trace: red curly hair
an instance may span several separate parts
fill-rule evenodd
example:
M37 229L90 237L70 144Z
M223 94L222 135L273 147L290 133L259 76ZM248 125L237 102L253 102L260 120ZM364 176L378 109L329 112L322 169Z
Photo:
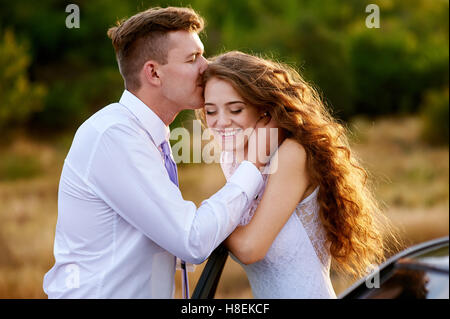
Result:
M313 185L319 185L318 201L320 206L320 217L327 234L327 239L330 244L330 253L334 261L333 266L336 270L358 276L364 275L370 270L369 266L380 263L384 260L386 245L382 235L389 234L396 238L390 230L392 226L382 213L368 184L368 174L362 167L350 148L345 128L330 115L316 90L310 85L292 68L286 65L236 51L232 51L213 58L203 76L204 84L212 77L227 81L248 104L256 107L263 112L268 112L285 134L285 136L294 139L306 149L308 170ZM205 122L204 110L197 110L197 116Z

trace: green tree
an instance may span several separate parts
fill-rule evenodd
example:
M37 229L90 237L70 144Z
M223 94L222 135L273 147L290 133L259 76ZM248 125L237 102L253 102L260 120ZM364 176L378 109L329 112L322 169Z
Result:
M201 36L205 46L205 55L209 57L230 50L238 50L271 58L296 67L322 94L335 116L344 119L360 114L375 116L389 114L418 112L427 91L448 87L449 74L448 69L449 47L448 38L448 0L431 1L427 0L365 0L331 0L321 1L299 0L230 0L226 1L200 0L132 0L126 1L100 0L96 1L78 0L81 16L79 29L67 29L65 25L67 3L56 0L40 0L38 10L34 10L29 0L0 1L0 30L11 27L18 38L27 40L31 62L28 72L30 78L47 86L48 90L42 111L34 114L30 122L38 129L47 128L56 132L76 127L96 110L118 99L123 88L123 82L118 71L111 42L106 35L107 29L117 21L153 6L191 6L206 19L206 30ZM380 29L368 29L365 24L366 15L365 8L370 2L380 6ZM174 125L179 125L183 120L184 113Z
M27 53L28 49L26 43L18 43L12 30L7 30L0 34L0 45L0 131L4 132L5 130L14 128L26 122L32 113L41 109L44 103L42 103L46 93L46 88L41 84L37 84L31 83L28 77L27 70L30 64L30 57Z
M421 116L423 121L423 137L426 142L436 145L449 143L449 89L447 88L440 90L433 90L426 92L421 112Z

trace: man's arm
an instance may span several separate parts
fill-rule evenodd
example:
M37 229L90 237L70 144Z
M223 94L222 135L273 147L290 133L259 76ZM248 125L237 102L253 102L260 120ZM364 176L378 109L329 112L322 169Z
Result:
M233 176L222 189L207 200L197 209L194 203L183 199L178 187L172 183L166 171L159 152L148 137L143 137L142 133L120 123L111 127L101 134L91 159L90 169L86 177L86 183L116 212L129 223L138 229L156 243L174 255L188 262L195 263L202 263L209 255L236 227L242 214L262 185L262 178L257 168L249 162L243 162Z

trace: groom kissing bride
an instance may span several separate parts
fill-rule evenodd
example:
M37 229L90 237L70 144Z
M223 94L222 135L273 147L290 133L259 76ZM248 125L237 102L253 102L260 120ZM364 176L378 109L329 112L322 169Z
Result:
M118 103L108 105L90 117L77 131L62 170L58 196L58 215L54 246L55 264L44 277L44 289L50 298L173 298L176 265L179 258L183 277L183 297L189 297L186 263L201 264L222 241L232 257L244 268L255 298L336 298L330 277L331 261L337 270L355 277L364 275L368 268L383 262L388 237L395 239L392 227L381 209L367 180L367 173L352 151L345 127L330 114L320 94L295 69L284 64L237 51L226 52L207 61L203 56L203 45L198 35L203 30L203 21L191 8L154 8L139 13L109 30L125 89ZM194 108L198 117L212 132L222 151L219 162L228 183L199 207L183 198L178 187L177 169L169 143L169 126L180 111Z
M55 263L44 277L44 290L49 298L173 298L176 258L180 259L185 273L185 262L201 264L233 231L264 183L259 169L265 164L257 161L251 162L244 158L233 175L222 188L198 207L192 202L184 200L178 186L178 177L169 142L169 125L181 110L204 107L202 75L209 65L203 55L204 47L198 35L204 27L202 18L190 8L150 8L137 14L109 29L108 34L114 47L120 72L124 80L125 89L119 101L105 107L93 115L80 126L76 133L62 169L58 195L58 216L55 234L54 249ZM184 297L189 297L188 286L185 281L183 291Z

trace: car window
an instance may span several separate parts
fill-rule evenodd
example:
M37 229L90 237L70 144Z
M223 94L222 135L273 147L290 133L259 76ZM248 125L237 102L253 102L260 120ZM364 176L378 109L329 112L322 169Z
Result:
M340 297L346 299L359 298L363 299L388 298L423 298L432 299L449 298L449 252L448 237L444 237L406 249L402 252L393 257L380 267L379 271L363 278L345 291Z
M370 289L365 298L372 299L434 299L449 298L449 273L441 270L448 269L448 256L446 257L430 257L421 259L421 262L430 262L433 266L437 266L435 270L423 266L427 264L397 263L397 267L389 277L377 288Z
M396 269L393 275L384 282L382 283L380 287L371 289L367 297L369 299L425 299L427 295L427 289L426 289L429 278L425 271L414 270L410 269Z
M428 275L430 279L428 284L427 287L428 292L427 299L449 299L449 277L450 276L439 273L434 273L430 272Z

